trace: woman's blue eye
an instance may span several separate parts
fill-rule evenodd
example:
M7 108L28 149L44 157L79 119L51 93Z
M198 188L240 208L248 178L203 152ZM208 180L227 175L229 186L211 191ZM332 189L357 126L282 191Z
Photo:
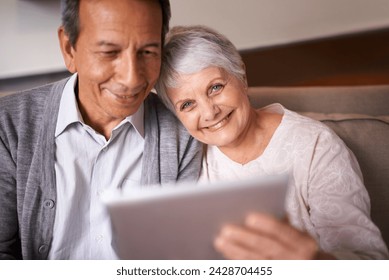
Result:
M221 90L223 87L223 85L219 84L215 84L217 85L213 85L211 88L212 93L213 92Z
M183 103L180 108L181 110L181 111L186 109L192 105L194 103L191 101L187 101Z

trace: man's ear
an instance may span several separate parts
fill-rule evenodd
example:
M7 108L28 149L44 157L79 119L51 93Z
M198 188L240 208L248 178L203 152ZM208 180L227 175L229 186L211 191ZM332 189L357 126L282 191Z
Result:
M71 44L69 38L64 29L62 25L61 27L58 28L58 36L61 50L65 64L69 72L74 73L76 72L75 60L74 55L74 48Z

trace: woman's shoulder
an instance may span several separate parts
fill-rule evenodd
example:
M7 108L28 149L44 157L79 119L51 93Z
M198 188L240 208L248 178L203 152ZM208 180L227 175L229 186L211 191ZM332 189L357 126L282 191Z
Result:
M282 138L286 141L290 142L295 140L301 143L306 141L311 142L317 142L319 138L322 139L326 139L326 142L337 142L341 139L336 135L336 133L323 123L286 108L280 104L276 103L265 107L260 109L269 112L274 112L282 115L282 119L280 124L276 132L276 138Z
M290 110L286 108L281 104L275 103L260 109L268 112L273 112L278 113L283 115L281 123L291 128L299 130L299 129L308 130L316 133L319 132L327 132L332 130L320 121L313 119L307 116L302 115L301 113Z

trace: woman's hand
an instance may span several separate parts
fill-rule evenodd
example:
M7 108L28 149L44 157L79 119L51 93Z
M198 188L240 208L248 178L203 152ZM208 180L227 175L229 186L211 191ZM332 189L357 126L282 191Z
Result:
M306 259L331 258L331 256L319 251L319 248L316 242L308 233L298 230L290 225L287 221L281 221L269 215L261 213L255 213L248 215L243 226L226 225L222 228L221 232L216 238L214 243L216 250L222 254L225 258L230 259L297 259L301 260Z

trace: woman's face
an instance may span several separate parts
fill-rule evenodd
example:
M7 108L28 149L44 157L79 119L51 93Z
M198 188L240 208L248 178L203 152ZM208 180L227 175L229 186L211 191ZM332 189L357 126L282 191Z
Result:
M193 74L181 75L178 80L178 88L168 88L167 93L174 107L177 116L193 137L204 143L220 147L229 146L233 146L242 134L248 125L250 113L250 104L247 95L247 87L239 80L234 76L216 67L211 67Z

